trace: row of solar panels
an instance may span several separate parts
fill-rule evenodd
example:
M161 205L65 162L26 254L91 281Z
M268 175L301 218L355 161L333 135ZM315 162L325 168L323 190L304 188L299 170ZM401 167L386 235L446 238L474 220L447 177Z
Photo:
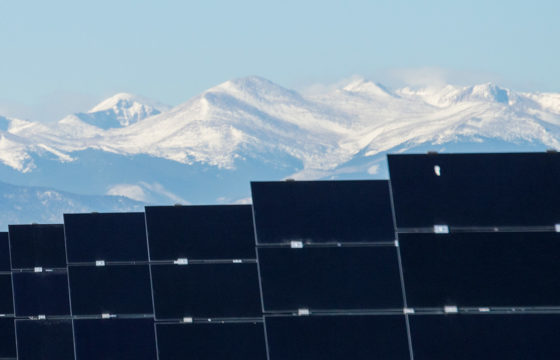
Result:
M559 359L560 349L557 345L559 315L529 314L508 315L417 315L409 317L411 340L407 339L406 318L402 315L374 316L370 315L346 316L266 317L266 339L263 323L187 324L156 323L149 319L69 320L16 320L19 359L74 359L74 354L80 359L162 359L267 359L267 347L270 359L385 359L408 360L413 349L415 359L512 359L516 360L537 359ZM15 340L3 324L14 325L12 319L0 319L0 346Z
M560 265L560 234L555 232L515 233L399 234L399 247L391 246L350 247L258 248L264 312L295 312L303 308L315 311L346 310L377 310L398 311L405 306L400 280L399 251L407 298L406 306L414 308L440 308L451 303L460 307L560 307ZM18 270L0 275L0 313L21 317L70 315L70 306L73 315L94 316L104 313L127 315L155 314L157 319L181 319L186 316L198 318L257 317L261 315L261 303L257 265L254 259L219 263L190 263L187 267L170 264L124 264L100 266L70 265L67 269L43 269L39 272Z
M560 159L556 154L506 154L498 155L458 155L390 156L391 186L385 181L369 181L252 183L254 206L212 206L146 207L146 214L65 214L65 225L11 226L9 237L0 248L0 314L7 315L1 321L0 357L26 359L68 358L89 359L112 358L158 359L333 358L410 358L412 351L417 359L482 358L482 354L512 358L541 358L554 352L549 331L559 310L556 207L546 208L542 191L549 190L552 199L559 194L546 186L558 180L552 168ZM548 215L531 222L524 212L538 210ZM468 343L468 350L457 354L457 348ZM517 201L511 200L519 189L524 190ZM459 207L456 198L470 201ZM503 173L503 163L514 169ZM491 218L479 221L480 212Z

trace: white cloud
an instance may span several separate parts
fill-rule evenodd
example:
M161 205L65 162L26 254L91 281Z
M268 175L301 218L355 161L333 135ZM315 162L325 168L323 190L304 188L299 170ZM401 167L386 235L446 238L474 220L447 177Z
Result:
M189 205L188 201L168 190L164 186L156 182L152 183L142 182L135 184L118 184L110 186L106 194L109 195L118 195L127 197L131 199L148 203L153 203L178 204Z
M140 182L140 183L143 187L156 194L161 195L165 197L175 203L186 205L190 204L189 201L188 201L164 188L164 186L156 182L155 182L151 184L144 182Z
M118 184L109 188L106 194L108 195L123 196L138 201L147 202L147 197L144 191L141 186L137 185L125 184Z

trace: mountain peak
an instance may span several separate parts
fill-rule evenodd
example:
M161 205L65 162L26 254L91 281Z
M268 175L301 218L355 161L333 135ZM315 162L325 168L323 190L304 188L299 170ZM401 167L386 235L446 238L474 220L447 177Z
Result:
M353 80L345 86L343 88L344 91L358 93L362 93L375 96L392 96L392 94L382 85L368 80L363 78L358 78Z
M102 101L96 105L87 112L91 114L95 112L119 109L125 108L129 108L133 107L138 104L147 108L151 108L159 110L160 112L168 109L169 106L162 104L144 97L132 94L121 92L123 93L118 93Z
M149 99L139 96L127 93L119 93L109 98L104 100L85 113L76 114L81 120L87 123L104 129L121 127L125 127L151 116L156 115L169 109L170 107Z
M500 88L500 87L490 82L487 83L476 85L469 88L470 92L470 97L476 99L481 99L494 101L507 104L509 103L509 90Z

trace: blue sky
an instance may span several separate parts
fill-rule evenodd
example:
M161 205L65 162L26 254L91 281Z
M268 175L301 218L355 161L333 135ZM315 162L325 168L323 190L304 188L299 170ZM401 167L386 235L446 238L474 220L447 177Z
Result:
M0 115L17 115L38 120L51 120L73 111L84 110L101 99L122 91L144 95L172 105L178 104L212 86L229 79L249 75L260 75L284 86L297 89L317 83L331 83L357 74L395 87L403 83L420 83L435 78L463 85L489 81L519 90L560 92L560 45L560 1L554 1L324 1L139 1L4 1L0 2Z

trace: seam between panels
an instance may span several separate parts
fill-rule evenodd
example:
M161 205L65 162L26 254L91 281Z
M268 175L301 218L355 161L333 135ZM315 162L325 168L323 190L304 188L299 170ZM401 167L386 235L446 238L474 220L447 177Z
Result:
M389 191L394 228L394 234L395 234L397 258L398 262L400 278L402 295L404 308L408 308L408 305L406 291L404 276L404 272L402 264L402 259L401 255L400 248L399 238L397 230L396 214L395 210L394 203L393 193L391 180L389 178L388 183ZM408 346L409 347L410 359L414 360L414 355L409 315L404 313L407 336Z
M144 217L145 227L146 241L148 260L148 265L150 281L150 286L152 305L152 313L153 311L152 317L154 324L154 333L156 353L156 359L159 360L159 348L157 332L156 322L155 299L153 287L153 281L152 270L151 257L149 239L149 235L147 221L147 214L144 208Z
M16 359L19 359L19 355L17 335L16 312L15 290L13 272L12 266L11 251L11 244L9 232L8 233L8 252L10 264L10 278L12 290L12 301L13 319L14 331L14 335L16 354Z
M270 356L268 340L268 335L266 325L265 311L264 304L264 299L261 273L257 242L258 242L257 233L254 204L251 205L253 225L254 235L253 239L254 241L254 248L256 260L258 278L260 295L261 309L261 314L263 321L263 329L265 344L265 348L267 360L270 360Z
M67 242L66 229L65 224L63 224L64 244L65 248L66 264L66 270L68 290L68 298L69 302L70 318L72 330L73 349L74 353L74 359L77 360L77 345L75 333L74 319L72 305L72 301L70 281L70 266L68 265L69 261L68 256Z

